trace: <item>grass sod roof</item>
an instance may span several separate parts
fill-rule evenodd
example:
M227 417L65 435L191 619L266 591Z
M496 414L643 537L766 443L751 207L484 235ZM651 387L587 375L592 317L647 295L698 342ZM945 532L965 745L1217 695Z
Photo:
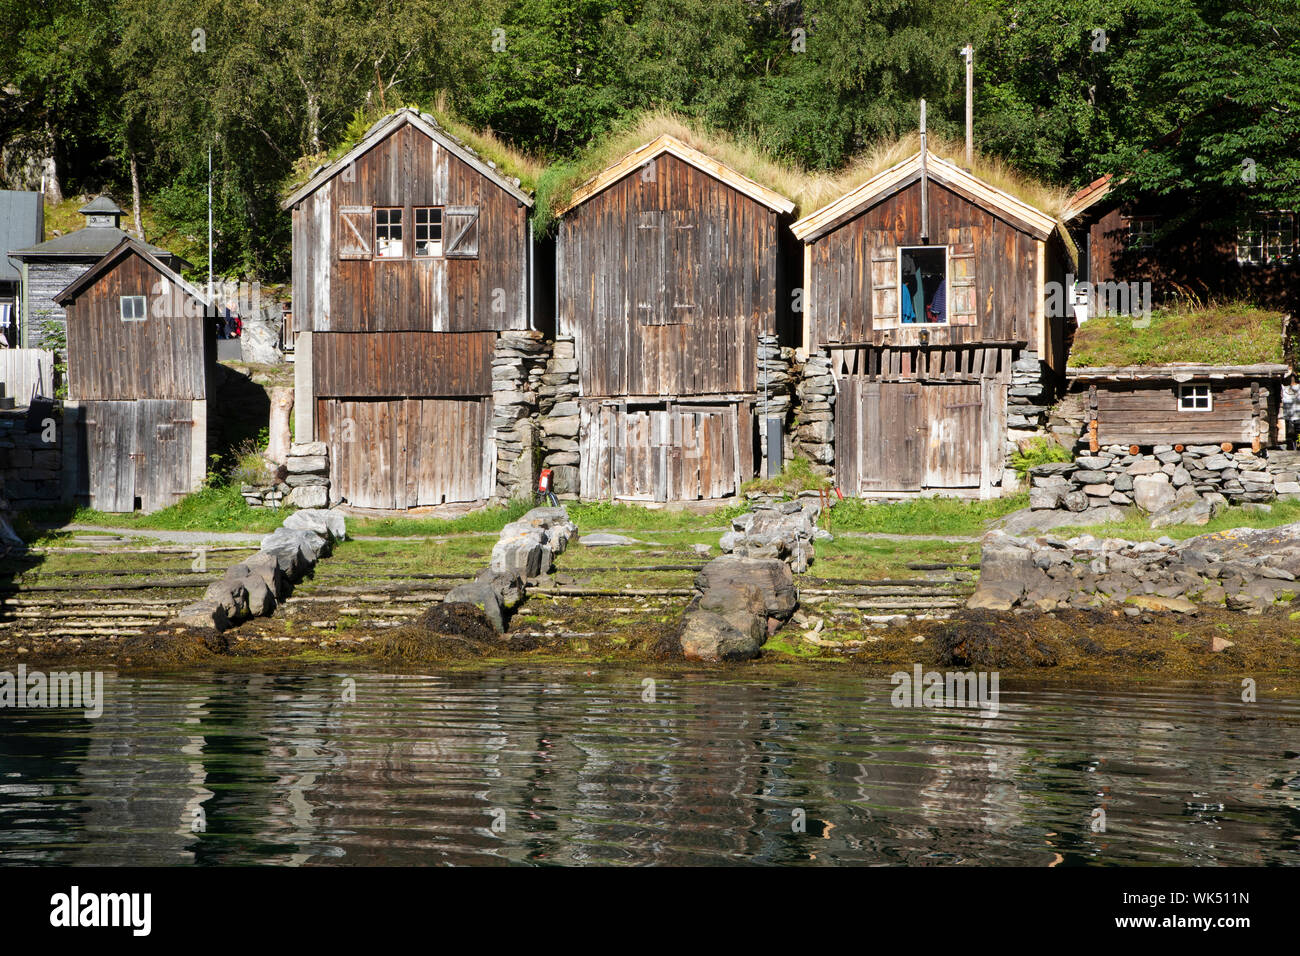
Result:
M1133 316L1099 316L1091 318L1079 327L1074 337L1068 364L1070 369L1106 367L1153 366L1175 363L1193 363L1228 366L1284 364L1283 313L1254 307L1243 303L1229 303L1197 309L1169 309L1153 311L1149 326L1135 325Z
M796 218L834 201L877 174L896 165L920 150L920 134L912 133L897 139L879 142L836 171L809 170L775 159L753 141L706 128L700 123L671 112L653 111L638 115L610 134L599 138L574 159L558 162L546 168L536 189L538 233L547 231L557 209L564 207L582 185L631 152L666 134L730 167L750 179L794 201ZM1016 170L1001 160L976 152L970 172L987 184L1005 192L1058 220L1068 201L1070 190L1045 184ZM930 152L964 168L964 144L929 135L927 141Z
M519 180L519 188L532 195L546 166L542 161L512 146L490 131L479 130L456 117L446 106L444 97L438 96L432 104L404 103L387 110L363 110L357 112L340 142L327 151L303 156L296 161L291 174L281 186L281 199L288 197L307 183L320 168L334 163L364 139L376 123L403 108L409 108L432 116L441 130L482 159L494 164L503 176Z
M280 192L283 199L302 187L320 167L336 162L364 138L374 124L403 105L431 115L445 132L497 167L505 176L519 179L521 189L532 194L536 200L534 230L539 237L551 230L556 214L585 183L633 151L667 134L796 203L796 218L836 200L875 175L895 165L920 150L919 133L876 143L837 171L815 171L775 159L752 140L711 129L696 121L668 111L650 111L635 115L606 135L598 137L575 157L548 162L514 147L490 131L478 130L452 114L441 94L430 104L402 104L389 110L368 109L357 113L340 142L327 151L299 158ZM1070 190L1046 184L1014 169L1002 160L976 152L970 172L989 185L1007 193L1058 220L1067 205ZM929 134L926 144L932 153L964 168L964 144ZM1062 241L1070 242L1062 228Z

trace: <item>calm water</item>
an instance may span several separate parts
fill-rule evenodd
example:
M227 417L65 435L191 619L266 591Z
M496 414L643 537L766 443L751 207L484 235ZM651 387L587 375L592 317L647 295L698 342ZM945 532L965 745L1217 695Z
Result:
M1296 864L1300 857L1300 704L1235 702L1230 688L1175 687L1121 691L1005 685L996 720L954 710L900 710L890 706L888 681L847 679L732 681L705 674L660 678L655 703L642 702L641 672L511 671L441 676L355 675L355 702L343 702L344 674L107 678L105 714L93 721L70 712L0 710L0 862L107 864L699 864L744 862L794 864ZM1105 832L1093 832L1095 808L1105 812ZM804 833L791 827L802 810Z

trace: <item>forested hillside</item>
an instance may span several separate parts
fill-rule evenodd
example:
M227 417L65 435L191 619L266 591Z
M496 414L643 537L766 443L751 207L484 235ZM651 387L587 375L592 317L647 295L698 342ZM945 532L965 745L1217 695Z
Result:
M1215 193L1217 199L1268 207L1300 205L1300 3L1288 0L584 0L0 0L0 185L18 187L52 171L64 193L110 189L126 204L136 192L146 197L160 227L184 235L205 232L208 148L215 164L216 269L274 280L287 273L289 217L277 205L285 182L388 107L439 101L451 112L545 162L570 159L594 138L634 121L645 109L672 110L763 147L775 160L814 170L835 170L875 143L916 129L920 97L929 100L930 129L952 138L963 134L965 43L976 47L975 124L978 148L1052 184L1075 186L1108 171L1124 171L1129 189Z

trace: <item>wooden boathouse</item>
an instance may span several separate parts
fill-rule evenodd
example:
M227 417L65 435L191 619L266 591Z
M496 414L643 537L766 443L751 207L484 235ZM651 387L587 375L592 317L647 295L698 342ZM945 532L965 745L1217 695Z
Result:
M105 512L153 511L169 506L202 486L207 464L209 405L216 360L216 339L205 296L156 255L152 247L128 235L53 298L67 319L68 400L65 404L65 496Z
M388 510L486 499L493 495L497 460L493 435L493 356L500 331L530 329L533 253L529 222L533 200L518 184L442 128L431 115L407 108L383 117L344 156L320 169L283 203L293 217L293 313L299 330L296 344L297 440L313 438L328 444L331 502Z
M1046 402L1063 383L1066 357L1066 317L1046 314L1046 282L1062 281L1072 249L1054 218L922 147L918 152L793 224L793 233L804 245L805 303L804 348L810 356L828 357L834 379L834 465L837 484L844 494L885 497L924 493L991 497L999 495L1008 443L1008 401L1032 395L1031 402Z
M662 135L628 154L579 187L558 212L556 338L574 341L579 387L579 495L588 499L659 501L721 498L737 494L741 483L755 473L757 354L760 334L778 334L784 277L781 249L794 203L671 135Z

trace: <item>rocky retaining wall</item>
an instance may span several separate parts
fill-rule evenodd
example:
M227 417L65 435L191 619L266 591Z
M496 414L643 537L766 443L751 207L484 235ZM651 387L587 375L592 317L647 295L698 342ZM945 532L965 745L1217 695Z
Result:
M796 403L793 443L798 453L812 462L813 471L821 475L833 474L835 459L833 410L835 398L835 388L831 362L828 355L819 352L810 356L798 371L795 387Z
M573 337L559 337L553 344L538 391L541 420L541 441L542 467L552 470L553 488L557 495L576 497L579 490L579 439L580 417L578 401L579 381L575 344Z
M1077 513L1110 506L1136 506L1152 516L1153 527L1182 523L1205 523L1222 504L1263 504L1280 497L1300 496L1300 453L1276 449L1257 454L1246 448L1226 452L1218 445L1159 446L1133 454L1128 447L1107 446L1094 453L1082 454L1073 462L1042 464L1031 469L1030 507L1035 510L1064 509Z
M536 485L538 457L538 428L536 414L549 351L542 333L534 331L508 331L498 334L492 366L493 414L491 425L496 448L495 498L505 500L531 493Z
M250 617L270 615L295 582L301 579L315 564L317 560L330 552L333 542L346 538L345 520L340 513L318 509L304 509L289 515L282 526L262 539L260 549L255 555L228 568L221 579L208 587L203 599L183 608L173 622L183 626L222 631Z
M287 505L303 509L321 509L329 506L329 462L327 445L323 442L294 443L290 448L285 465L276 469L274 482L266 485L241 485L241 495L251 507L277 508Z
M794 348L780 346L777 335L758 335L756 383L757 393L755 408L759 435L760 459L757 463L758 474L762 476L768 473L767 463L769 458L767 424L769 417L781 421L782 440L779 458L775 463L779 472L793 457L794 450L791 442L786 440L791 420L795 380L798 373L794 365Z
M1300 523L1268 529L1241 529L1198 536L1178 542L1166 537L1153 541L1135 542L1084 535L1067 539L1053 537L1021 538L994 531L984 537L979 584L967 606L992 610L1033 609L1048 611L1067 608L1084 609L1120 605L1131 615L1160 610L1194 613L1200 603L1256 613L1278 602L1289 602L1300 593Z
M27 409L0 410L0 487L5 501L0 501L0 511L17 511L58 506L63 498L63 476L62 425L57 412L51 415L57 420L52 427L38 425L37 431L27 431Z

